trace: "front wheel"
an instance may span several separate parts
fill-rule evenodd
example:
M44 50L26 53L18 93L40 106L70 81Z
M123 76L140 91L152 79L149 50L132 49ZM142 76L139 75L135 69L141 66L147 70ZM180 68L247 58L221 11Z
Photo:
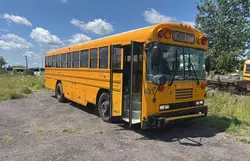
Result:
M58 83L56 87L56 91L55 94L56 92L56 97L59 103L60 102L65 102L65 98L63 93L62 84L60 83Z
M98 110L99 114L103 121L108 122L111 120L110 113L110 101L109 99L110 97L108 93L104 93L99 97L98 104Z

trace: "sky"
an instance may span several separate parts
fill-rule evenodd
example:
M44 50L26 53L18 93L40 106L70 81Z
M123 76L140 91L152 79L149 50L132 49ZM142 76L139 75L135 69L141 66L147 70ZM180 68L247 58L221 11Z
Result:
M25 65L25 56L27 56L29 67L42 67L42 59L47 51L57 48L92 40L99 38L148 26L158 23L167 22L181 22L194 25L195 17L197 12L196 8L197 0L128 0L124 1L106 0L56 0L0 0L0 56L3 56L8 65Z

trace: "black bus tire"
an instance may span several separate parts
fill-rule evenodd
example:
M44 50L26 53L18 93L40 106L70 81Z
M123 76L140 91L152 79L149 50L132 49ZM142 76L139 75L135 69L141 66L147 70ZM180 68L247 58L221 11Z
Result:
M107 93L102 93L100 97L99 96L98 105L98 109L99 115L105 123L106 122L110 122L111 118L110 117L110 110L109 112L110 108L110 95Z
M56 97L59 103L60 102L62 103L65 102L65 98L63 93L62 84L60 83L58 83L56 87Z

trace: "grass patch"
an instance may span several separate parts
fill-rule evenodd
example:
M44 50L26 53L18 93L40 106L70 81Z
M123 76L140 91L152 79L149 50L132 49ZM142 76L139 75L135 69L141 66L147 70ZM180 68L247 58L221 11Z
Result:
M207 95L206 102L208 106L208 116L200 119L196 121L194 119L194 123L199 126L211 127L215 128L232 135L239 136L241 136L240 137L239 141L246 142L247 138L250 138L250 102L250 96L244 96L232 95L229 93L219 92L214 93L216 94L211 94L211 93Z
M78 132L80 131L74 130L71 128L66 128L61 131L64 133L76 134L80 133Z
M27 94L31 94L32 92L32 90L27 87L23 87L21 90L22 93Z
M40 128L37 128L36 131L38 133L44 132L44 129Z
M24 131L24 133L29 133L29 131Z
M95 132L95 134L103 134L103 131L97 131L99 132Z
M250 144L250 139L249 139L245 137L238 137L237 140L241 142L248 143Z
M42 76L38 76L22 75L1 75L0 78L1 85L0 86L0 100L18 99L23 98L32 93L35 91L45 89L44 82L44 80Z
M14 141L15 140L11 137L7 135L4 135L2 138L2 140L6 142L6 143L10 143Z

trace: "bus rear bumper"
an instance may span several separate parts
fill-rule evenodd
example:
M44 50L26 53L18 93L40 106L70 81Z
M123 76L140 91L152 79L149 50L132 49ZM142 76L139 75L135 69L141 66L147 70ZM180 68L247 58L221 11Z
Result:
M145 128L151 128L155 127L162 128L166 126L168 124L172 122L175 122L183 120L187 120L204 117L207 116L208 111L208 107L205 105L206 106L202 106L192 109L181 111L176 112L172 113L168 113L160 115L153 115L148 117L147 125L145 124L142 126L146 125L148 127L142 127Z

